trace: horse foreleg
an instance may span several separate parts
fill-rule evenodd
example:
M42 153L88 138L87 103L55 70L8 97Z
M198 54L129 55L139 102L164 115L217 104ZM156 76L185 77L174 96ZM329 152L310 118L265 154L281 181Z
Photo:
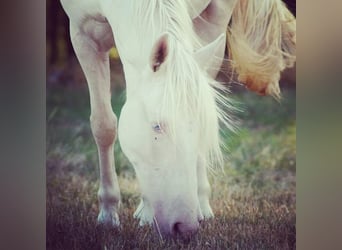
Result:
M221 34L226 32L228 24L232 16L233 11L239 0L211 0L204 9L202 9L198 16L193 17L193 21L194 27L196 32L200 37L206 44L211 42L217 38Z
M112 45L112 38L109 39L106 34L111 34L110 27L106 24L101 24L94 22L80 27L71 25L70 30L72 43L79 61L87 79L90 95L91 112L90 119L92 132L98 149L100 174L100 181L98 195L100 210L98 217L98 222L101 223L114 226L119 225L119 219L117 213L120 201L120 192L116 173L115 169L113 148L117 133L117 119L112 110L111 103L110 81L109 60L109 50ZM101 41L96 39L102 37Z
M197 34L201 39L203 43L203 46L210 44L222 34L226 34L227 27L232 14L234 8L237 3L237 0L211 0L210 2L202 11L197 17L193 19L194 28ZM215 53L210 55L205 61L211 60L211 62L208 66L208 71L209 75L215 78L219 71L221 67L223 60L226 47L226 37L224 37L224 41L216 45L218 45Z
M154 217L152 208L148 202L144 202L142 198L133 216L134 218L139 219L139 225L141 226L146 225L150 225L153 223L153 219Z
M202 160L199 160L197 166L198 189L198 195L200 208L204 219L206 219L214 217L214 216L213 212L209 203L209 199L211 192L210 184L208 180L207 172L207 168L205 164L204 164Z
M198 17L202 12L209 4L212 1L210 0L204 0L206 1L200 0L188 0L187 2L189 14L192 19Z

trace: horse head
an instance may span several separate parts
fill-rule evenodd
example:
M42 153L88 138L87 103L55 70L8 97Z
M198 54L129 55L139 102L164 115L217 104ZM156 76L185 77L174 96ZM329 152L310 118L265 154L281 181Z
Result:
M127 71L134 75L126 78L140 83L139 84L131 83L136 87L127 94L127 100L122 110L119 122L119 137L122 149L134 166L142 194L142 200L135 214L140 220L140 224L154 224L163 234L172 234L176 233L187 234L197 231L201 220L212 216L212 212L208 202L209 185L206 175L206 161L208 150L217 150L218 119L214 94L210 86L205 72L209 70L212 56L216 53L217 47L225 42L223 34L213 42L195 52L188 51L179 46L178 42L169 33L163 33L152 46L147 65L138 67L126 65ZM128 80L127 85L132 85Z

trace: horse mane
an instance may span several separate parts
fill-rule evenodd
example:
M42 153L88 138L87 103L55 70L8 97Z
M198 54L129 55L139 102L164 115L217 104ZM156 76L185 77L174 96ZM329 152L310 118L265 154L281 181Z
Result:
M168 118L169 122L167 129L177 146L177 122L185 118L189 118L199 126L199 143L200 157L206 162L207 166L213 166L214 163L223 164L223 159L219 131L219 123L221 122L230 129L233 129L233 124L226 111L232 110L232 106L229 99L221 93L224 91L224 87L208 76L195 60L194 55L195 50L201 46L199 38L194 31L192 22L187 9L186 1L180 0L151 0L147 1L141 1L137 10L140 14L144 13L144 24L154 35L154 42L160 34L168 32L169 51L167 59L165 63L165 86L163 98L163 103L161 104L162 116Z
M280 72L286 68L294 65L296 58L296 21L294 17L281 0L264 0L260 1L252 0L239 0L234 9L232 14L231 25L228 29L227 36L227 45L233 68L238 74L238 81L249 84L250 83L257 84L268 83L267 93L272 95L278 99L280 98L280 91L279 86Z

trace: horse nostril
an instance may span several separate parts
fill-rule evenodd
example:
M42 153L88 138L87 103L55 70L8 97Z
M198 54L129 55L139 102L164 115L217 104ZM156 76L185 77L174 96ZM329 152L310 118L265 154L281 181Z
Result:
M191 234L197 232L199 225L199 223L198 222L193 224L194 225L188 225L185 223L179 222L175 222L177 223L174 223L171 229L172 229L171 233L175 235L176 234L186 235Z
M181 233L180 228L181 223L179 222L175 222L177 223L174 223L172 227L172 232L171 230L172 234L174 234Z

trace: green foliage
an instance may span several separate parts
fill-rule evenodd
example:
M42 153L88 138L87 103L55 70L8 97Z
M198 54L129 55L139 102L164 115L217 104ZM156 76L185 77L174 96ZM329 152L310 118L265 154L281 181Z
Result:
M267 97L262 97L248 93L243 93L235 98L244 105L244 112L238 114L242 126L236 135L231 133L224 137L225 142L228 146L226 153L229 157L224 171L236 182L241 183L248 183L254 187L259 188L283 188L287 186L286 181L288 175L295 175L296 161L296 135L295 112L295 91L288 90L283 93L283 101L279 103L272 99Z
M114 47L110 49L109 54L110 58L113 59L119 59L119 54L116 48L117 47Z
M291 89L286 89L282 91L282 98L280 102L269 96L260 96L247 91L238 94L235 98L238 103L240 103L241 107L244 111L239 114L238 117L241 121L243 123L243 127L247 127L251 129L256 129L260 127L266 127L272 131L278 130L283 128L289 124L295 122L296 116L296 97L295 90Z

